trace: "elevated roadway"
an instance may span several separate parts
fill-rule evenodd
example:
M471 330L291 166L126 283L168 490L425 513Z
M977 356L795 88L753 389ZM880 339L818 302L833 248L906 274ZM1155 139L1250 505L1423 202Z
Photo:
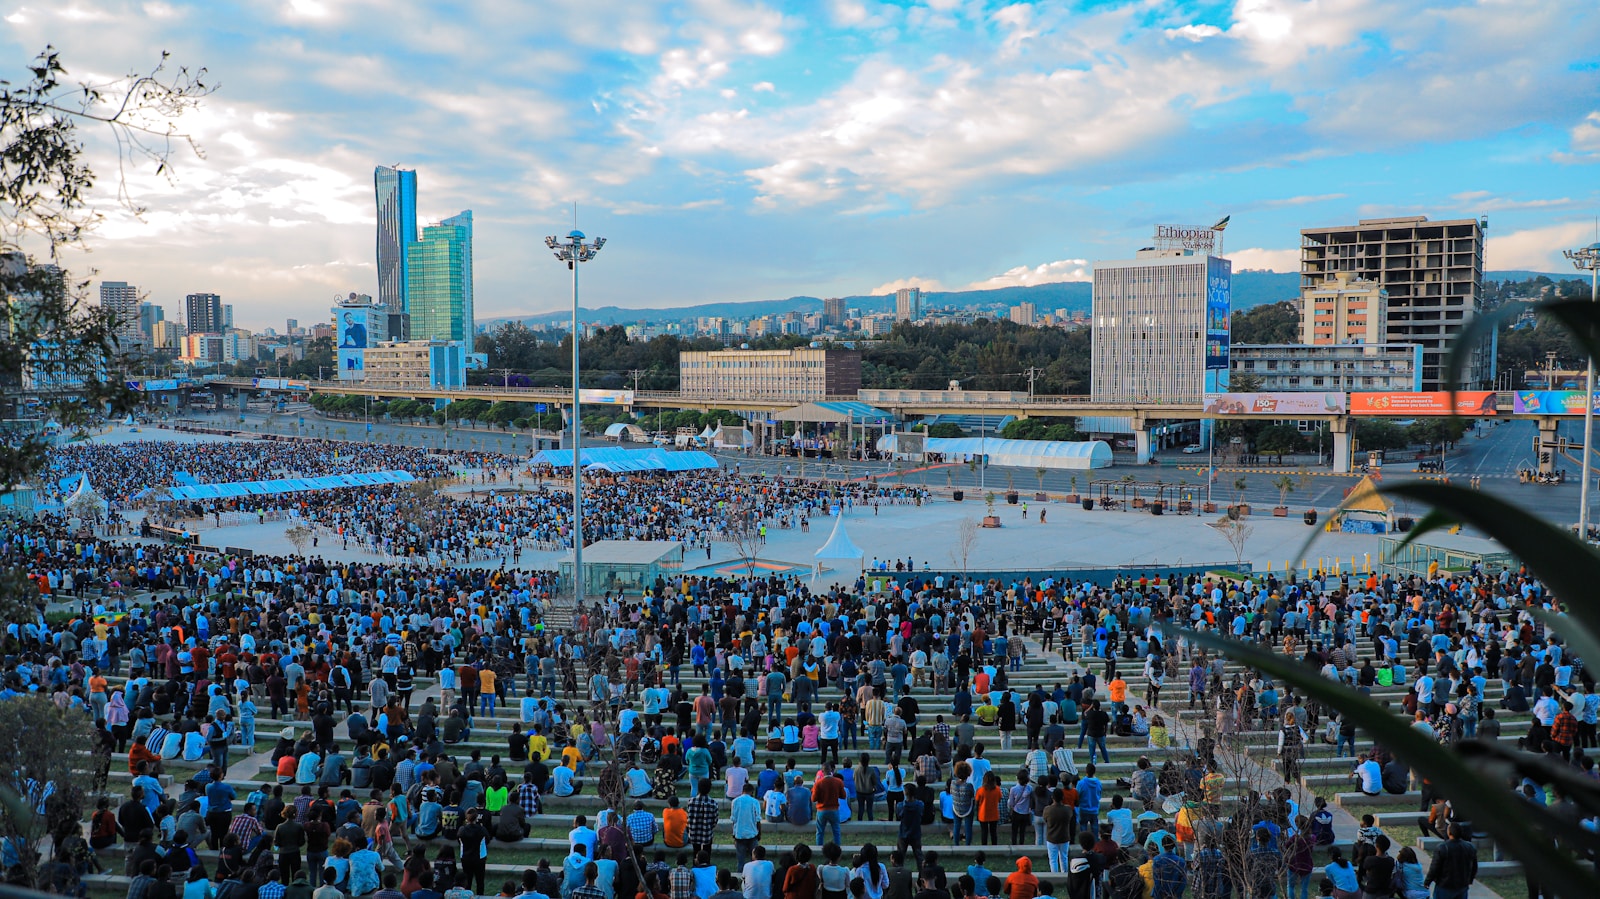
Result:
M1349 472L1352 466L1351 415L1344 413L1212 413L1198 401L1107 401L1076 395L1031 395L1025 392L865 389L854 394L826 397L824 401L857 401L900 417L960 414L1010 415L1017 417L1101 417L1129 419L1139 462L1147 461L1151 452L1151 426L1166 421L1194 421L1212 419L1275 421L1285 420L1326 422L1333 445L1333 470ZM226 377L207 380L202 387L216 393L219 409L228 393L284 392L375 397L389 399L438 399L545 404L560 410L571 404L571 390L559 387L517 387L484 385L453 388L387 388L330 381L304 381L291 387L281 380L266 379L268 386L255 379ZM716 397L669 391L619 392L633 401L616 403L626 409L723 409L753 415L769 415L798 405L794 398L753 395ZM1532 419L1537 421L1541 442L1551 450L1538 453L1539 471L1554 471L1559 416L1514 413L1512 391L1498 392L1496 419ZM1416 414L1398 411L1370 417L1411 418Z

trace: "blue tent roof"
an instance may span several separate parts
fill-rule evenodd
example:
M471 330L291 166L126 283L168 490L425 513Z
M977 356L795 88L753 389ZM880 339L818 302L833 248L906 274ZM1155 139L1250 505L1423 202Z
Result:
M814 404L820 407L845 415L869 422L875 422L878 418L887 421L895 421L896 417L892 414L859 401L825 401Z
M212 499L276 495L295 492L407 483L416 480L409 472L401 470L323 476L314 478L289 478L257 481L220 483L173 487L167 492L168 499L179 500Z
M714 469L720 467L714 457L702 451L669 451L656 447L633 449L618 447L584 447L578 458L585 469L598 468L613 472L660 471L676 472L680 471ZM531 458L533 465L548 465L554 468L569 468L572 464L572 451L568 449L542 450Z

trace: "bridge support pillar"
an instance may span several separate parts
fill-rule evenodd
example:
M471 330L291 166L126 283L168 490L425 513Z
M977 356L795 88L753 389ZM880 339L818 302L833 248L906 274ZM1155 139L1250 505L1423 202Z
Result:
M1149 464L1151 457L1151 432L1147 425L1135 424L1134 434L1136 451L1136 464L1144 465Z
M1346 473L1352 471L1352 445L1351 422L1348 417L1333 418L1329 423L1329 436L1332 442L1332 471Z
M248 406L249 394L242 391L237 394L237 403L239 411L242 417L248 410Z
M1537 419L1538 435L1538 445L1536 451L1539 474L1553 474L1555 470L1555 455L1558 444L1558 430L1560 419L1554 416L1547 416Z

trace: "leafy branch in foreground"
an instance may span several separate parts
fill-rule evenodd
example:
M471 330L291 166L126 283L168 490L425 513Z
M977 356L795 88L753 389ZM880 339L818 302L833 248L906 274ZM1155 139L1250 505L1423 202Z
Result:
M1509 790L1485 789L1485 783L1504 782L1504 769L1515 767L1518 773L1536 775L1549 773L1529 762L1543 761L1528 753L1467 749L1477 741L1458 743L1459 758L1375 702L1290 659L1260 647L1215 634L1163 626L1170 635L1222 653L1268 675L1291 684L1310 697L1339 710L1367 734L1429 780L1438 792L1530 869L1540 870L1540 881L1564 896L1591 896L1600 894L1600 881L1557 845L1600 850L1600 836L1539 806L1518 799ZM1600 808L1600 784L1562 777L1558 786L1581 806ZM1487 763L1477 767L1466 764L1469 757Z

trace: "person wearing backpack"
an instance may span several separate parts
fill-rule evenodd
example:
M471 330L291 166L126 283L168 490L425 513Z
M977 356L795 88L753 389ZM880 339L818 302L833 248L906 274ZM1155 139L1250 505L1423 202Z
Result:
M1175 841L1170 837L1163 837L1161 841L1161 852L1152 859L1152 878L1151 899L1181 899L1188 885L1187 861L1175 852Z
M1129 855L1125 850L1117 852L1117 862L1108 870L1106 899L1143 899L1145 882L1138 868L1132 863Z

